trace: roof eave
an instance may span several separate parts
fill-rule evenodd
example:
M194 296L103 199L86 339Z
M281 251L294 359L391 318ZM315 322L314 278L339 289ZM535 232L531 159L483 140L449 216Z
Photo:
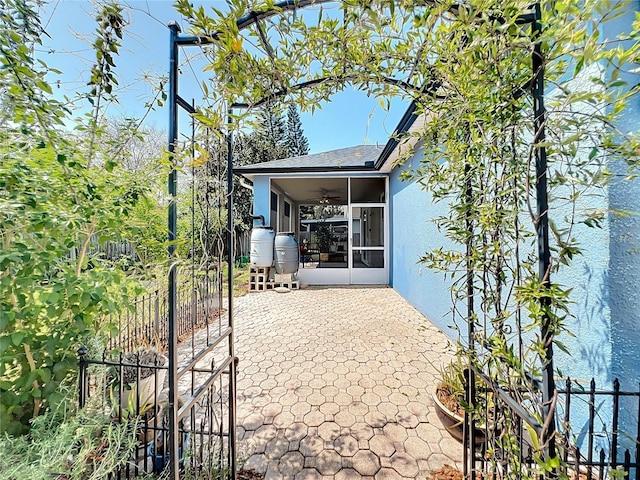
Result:
M401 119L396 128L383 149L374 166L375 170L380 170L382 168L399 145L401 135L408 132L418 117L417 111L417 105L415 101L412 101L408 108Z
M259 168L241 167L234 169L234 173L239 174L268 174L291 173L328 173L351 172L373 172L377 171L375 166L368 167L355 165L357 166L329 167L301 167L287 168L283 167L275 168Z

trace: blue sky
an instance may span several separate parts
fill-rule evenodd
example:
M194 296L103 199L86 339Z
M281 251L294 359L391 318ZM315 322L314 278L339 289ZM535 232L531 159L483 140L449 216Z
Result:
M109 106L108 115L116 117L142 117L146 111L145 105L155 94L149 79L156 79L167 74L169 49L169 32L166 24L175 19L186 31L187 25L173 8L171 1L162 0L130 1L125 2L129 22L119 56L116 60L116 73L120 86L118 93L120 104ZM406 104L394 101L389 112L382 109L377 100L357 91L350 90L335 95L319 112L302 114L303 129L309 140L312 153L361 144L385 144L406 108ZM92 2L81 0L50 0L41 17L48 36L40 55L47 64L62 71L62 75L50 78L57 96L75 97L79 92L87 92L87 83L94 56L91 46L96 25L92 17L94 10ZM168 111L167 106L150 111L144 123L159 129L167 129ZM186 70L180 93L187 100L191 99L188 81L189 76L201 79L207 78L201 72L202 66L195 61ZM194 2L223 10L227 2L216 0ZM198 104L198 89L193 88L193 96ZM196 53L192 47L182 55Z

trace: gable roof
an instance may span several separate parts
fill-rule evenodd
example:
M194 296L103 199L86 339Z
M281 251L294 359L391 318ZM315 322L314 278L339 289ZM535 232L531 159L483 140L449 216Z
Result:
M249 165L236 167L235 172L244 174L275 173L289 173L293 171L306 172L349 171L362 171L375 170L375 164L384 149L378 145L359 145L320 153L294 157Z
M417 113L417 104L413 100L407 109L384 147L376 145L362 145L302 156L293 157L237 167L234 168L234 173L245 175L273 173L310 172L355 171L390 171L394 162L399 156L403 141L403 135L410 131L419 117ZM415 144L415 139L409 139L409 144Z

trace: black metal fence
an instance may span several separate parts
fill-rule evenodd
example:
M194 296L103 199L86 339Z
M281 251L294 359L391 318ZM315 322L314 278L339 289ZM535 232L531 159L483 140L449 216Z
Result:
M474 417L474 430L466 429L465 433L467 442L474 438L475 447L468 478L480 477L501 478L538 478L545 476L584 480L612 478L637 479L640 466L640 384L633 390L620 389L620 382L616 379L611 390L598 389L593 378L586 387L580 382L569 379L556 386L558 394L554 405L557 428L556 445L558 461L550 461L541 442L546 426L539 423L531 407L541 404L540 392L508 391L493 383L489 378L478 375L481 380L477 394L478 404L482 406Z
M168 467L170 456L168 450L170 432L168 383L170 372L167 349L168 339L168 301L165 289L160 288L151 293L140 297L132 305L130 311L113 322L115 327L106 349L100 352L89 352L84 348L79 350L79 405L98 409L109 414L115 422L127 422L135 426L136 446L125 467L119 470L115 478L134 478L163 471ZM227 478L230 470L229 441L229 377L235 374L236 363L228 355L230 334L223 306L220 270L216 269L201 274L185 275L188 280L179 284L177 298L177 334L179 339L177 375L178 381L178 423L180 470L192 473L195 478Z
M167 450L169 431L169 420L167 410L167 385L168 365L166 358L151 364L136 353L111 355L105 352L99 359L88 358L86 348L79 351L79 406L88 406L110 414L114 422L135 424L136 446L125 466L115 474L114 479L129 479L162 472L170 464ZM220 479L228 477L230 467L227 449L228 423L228 380L223 372L235 372L235 365L223 364L216 367L212 361L211 370L220 372L215 381L205 387L194 401L189 391L183 391L179 405L180 467L183 472L191 472L200 479Z
M109 337L108 350L118 349L126 352L134 350L141 345L154 345L164 349L168 343L168 297L166 284L156 286L155 290L139 297L130 305L130 309L112 321L114 328L114 334ZM183 340L188 337L191 333L216 321L219 315L224 314L225 310L222 305L221 270L215 269L197 277L184 276L185 280L177 288L177 332L178 338Z

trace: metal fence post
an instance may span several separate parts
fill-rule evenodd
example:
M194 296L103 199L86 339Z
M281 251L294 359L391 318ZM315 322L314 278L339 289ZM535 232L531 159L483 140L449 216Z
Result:
M87 364L86 360L87 348L82 346L78 351L79 363L79 374L78 381L79 403L78 401L79 408L83 408L85 406L88 394L87 369Z
M545 129L547 116L544 100L544 56L541 43L539 38L542 32L540 2L533 5L535 18L532 28L534 43L532 58L533 74L532 92L534 112L534 142L535 146L537 219L539 281L548 289L550 285L550 263L549 227L547 179L547 161L546 148L544 144L546 137ZM554 413L552 406L556 390L554 378L553 355L553 329L549 312L551 301L548 296L541 296L540 302L543 313L541 329L541 336L545 349L542 359L543 364L542 369L543 382L542 395L542 410L545 420L548 425L541 440L545 445L545 454L548 459L556 457L555 434L556 430ZM554 478L558 475L555 469L549 475Z

